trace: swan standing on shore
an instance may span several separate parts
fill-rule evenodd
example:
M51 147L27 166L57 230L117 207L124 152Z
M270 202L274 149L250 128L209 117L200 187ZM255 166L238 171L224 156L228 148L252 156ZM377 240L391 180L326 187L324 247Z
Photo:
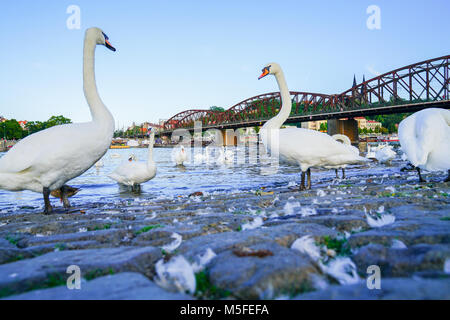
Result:
M270 150L278 148L279 153L286 161L300 165L302 173L301 178L301 190L306 189L305 184L305 172L308 177L308 183L307 188L311 189L311 167L342 167L345 165L368 161L354 152L353 147L340 143L327 134L317 131L300 128L288 128L280 130L281 125L286 121L290 114L292 106L290 95L282 69L277 63L269 63L262 71L260 79L270 74L274 75L277 81L280 91L282 104L278 115L266 122L260 131L261 139L266 148ZM271 130L278 130L278 142L268 138L271 134Z
M445 181L450 182L450 111L445 109L435 108L429 108L417 112L411 115L400 122L398 130L401 147L411 164L415 167L418 172L420 182L425 182L421 174L421 169L429 171L448 171L448 176Z
M396 157L397 153L392 149L392 146L388 145L385 146L376 151L375 156L379 163L385 163L390 164L391 160L392 160Z
M122 164L113 171L108 177L116 181L120 184L131 186L133 191L140 192L140 184L148 181L154 178L156 174L156 165L153 159L153 147L155 138L154 137L156 133L152 132L148 149L148 155L147 162L135 161L130 156L131 161L127 161Z
M177 166L181 166L185 165L183 163L188 159L186 151L184 147L184 146L181 145L181 146L175 149L174 148L174 152L173 159Z
M51 191L60 189L61 197L65 208L71 207L68 198L70 188L64 183L82 174L95 164L107 151L110 145L114 130L114 121L113 117L98 95L95 79L94 63L95 49L97 45L105 45L109 50L116 51L109 42L107 36L98 28L90 28L85 32L83 64L83 81L84 93L90 109L92 117L92 122L69 124L55 126L28 136L15 145L7 154L0 159L0 188L12 191L30 190L36 192L43 193L45 206L44 214L49 214L52 210L49 198Z

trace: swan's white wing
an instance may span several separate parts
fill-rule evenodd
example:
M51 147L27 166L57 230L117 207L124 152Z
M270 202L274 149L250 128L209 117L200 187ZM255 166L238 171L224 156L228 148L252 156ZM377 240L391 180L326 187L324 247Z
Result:
M49 169L54 170L60 167L64 167L66 163L71 161L92 162L92 165L103 155L95 151L99 146L102 151L108 150L102 145L106 143L103 141L95 141L93 133L94 128L92 123L82 123L78 124L69 124L52 127L29 136L20 141L5 155L0 160L0 172L16 173L32 169L36 167L43 171Z
M282 157L291 162L297 162L302 166L302 170L307 167L316 166L332 166L353 163L368 161L364 158L360 157L358 149L352 146L343 144L338 142L328 135L317 131L298 128L287 128L279 131L279 152Z

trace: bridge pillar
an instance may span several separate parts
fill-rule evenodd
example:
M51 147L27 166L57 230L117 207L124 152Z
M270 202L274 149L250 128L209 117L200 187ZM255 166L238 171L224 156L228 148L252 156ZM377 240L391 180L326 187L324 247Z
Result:
M327 121L327 129L328 127L327 133L330 135L339 134L343 134L349 137L352 143L359 143L358 125L357 121L353 119L339 120L341 119L330 119L328 120Z
M223 142L223 146L236 146L237 144L237 138L234 130L232 129L224 129L226 130L221 130L222 132Z

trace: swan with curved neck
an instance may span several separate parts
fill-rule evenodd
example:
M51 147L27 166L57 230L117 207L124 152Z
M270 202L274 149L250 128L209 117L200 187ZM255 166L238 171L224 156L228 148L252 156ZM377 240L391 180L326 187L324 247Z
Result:
M155 137L155 133L153 131L150 138L148 150L147 160L146 162L136 161L127 161L122 164L113 171L108 177L116 181L120 184L125 185L131 187L133 191L140 191L140 184L149 181L155 177L157 168L155 163L153 159L153 149Z
M65 208L71 207L68 198L70 189L64 183L82 174L95 164L106 152L110 145L114 130L114 119L98 95L95 79L94 62L95 49L97 45L103 45L115 52L105 33L100 28L90 28L85 32L83 63L83 86L85 97L88 103L92 117L92 122L59 125L33 134L25 138L15 145L5 156L0 159L0 188L12 191L30 190L36 192L43 192L45 205L44 213L48 215L52 210L49 198L51 191L60 189Z
M418 172L420 182L425 182L421 174L421 169L429 171L448 171L448 176L446 182L450 182L450 111L445 109L435 108L429 108L417 112L411 115L400 122L398 129L399 140L401 147L410 163L415 167Z
M311 178L310 167L343 168L345 165L367 161L366 159L359 156L359 152L355 152L354 147L341 143L337 141L327 134L317 131L300 128L292 128L280 129L281 125L286 121L290 114L292 105L290 93L282 70L278 63L269 63L263 69L260 79L270 74L274 75L277 81L279 87L281 98L281 108L278 114L264 124L260 131L261 139L268 150L278 149L279 155L286 161L299 165L302 171L301 182L301 190L306 189L305 184L305 174L308 174L308 190L311 186ZM270 133L275 130L275 135ZM278 138L272 139L277 136L278 134Z

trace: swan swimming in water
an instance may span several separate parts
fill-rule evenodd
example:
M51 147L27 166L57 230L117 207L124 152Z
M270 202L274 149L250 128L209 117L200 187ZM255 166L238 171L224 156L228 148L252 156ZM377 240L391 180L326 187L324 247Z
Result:
M116 51L100 28L89 28L85 32L83 62L83 87L85 96L89 106L92 117L92 122L67 124L52 127L33 134L23 139L18 143L4 156L0 160L0 188L12 191L30 190L36 192L43 193L45 206L44 214L49 214L52 210L49 198L50 192L59 189L66 209L70 207L68 199L70 188L64 184L70 180L81 175L96 163L107 151L110 145L114 130L114 121L113 117L102 101L97 91L95 80L94 60L96 45L105 45L109 50Z
M308 177L308 184L307 188L311 189L311 178L310 167L320 167L339 168L345 165L369 161L353 151L354 147L341 143L337 141L327 134L312 130L300 128L292 128L280 129L281 126L290 115L292 103L290 95L282 69L277 63L270 63L263 68L260 79L270 74L274 75L277 81L280 90L282 106L278 114L264 124L260 131L261 139L266 148L270 150L278 148L279 154L288 162L294 163L299 165L302 171L301 180L301 190L306 189L305 184L305 172ZM272 130L278 130L278 140L272 141L270 138Z
M181 144L181 146L175 149L174 148L174 152L173 159L177 166L183 166L183 164L188 158L185 148Z
M448 171L448 176L445 181L450 182L450 111L445 109L435 108L429 108L417 112L411 115L400 122L398 130L401 147L411 164L415 167L418 172L420 182L424 182L421 173L421 169L429 171Z
M148 155L147 162L134 161L132 156L125 162L118 167L108 176L119 183L124 185L131 186L133 191L140 191L140 184L148 181L154 178L156 174L156 165L153 159L154 132L152 132L148 149Z

